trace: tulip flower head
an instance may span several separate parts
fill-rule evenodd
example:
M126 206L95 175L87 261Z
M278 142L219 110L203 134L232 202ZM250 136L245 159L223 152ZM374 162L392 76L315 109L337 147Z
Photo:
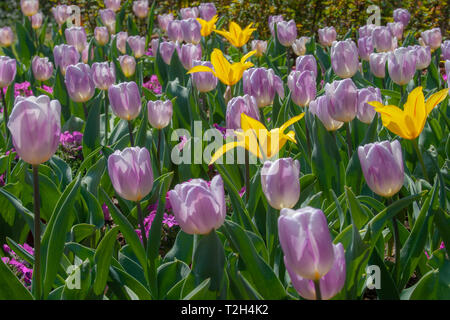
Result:
M149 11L149 5L148 0L139 0L133 2L133 6L132 8L134 13L137 17L141 19L145 19L148 15Z
M195 20L197 19L189 18L191 19L181 20L181 27L183 40L187 43L195 44L199 44L201 40L201 31L202 27L199 21Z
M38 12L39 8L39 0L21 0L20 3L22 11L24 15L29 17L34 15Z
M189 43L187 44L183 44L181 47L177 47L177 52L180 60L183 66L186 70L190 70L193 66L193 61L197 60L201 60L202 54L201 44L196 45Z
M31 24L33 29L38 29L42 26L43 20L43 16L42 12L39 12L32 16L31 17Z
M114 84L116 80L115 69L114 64L106 62L100 63L97 62L92 65L92 78L96 87L101 90L108 90L110 86Z
M7 87L14 81L16 75L17 69L17 64L15 59L12 59L6 56L0 56L0 89Z
M358 70L359 64L358 56L359 56L357 47L354 41L349 39L342 41L337 41L333 42L331 49L331 61L332 67L334 71L339 77L344 78L350 78L355 75Z
M192 80L195 87L199 92L208 92L213 90L216 88L218 81L217 77L215 77L212 73L208 72L195 72L197 73L192 73ZM214 68L210 61L201 61L195 60L191 63L193 67L198 66L206 66L212 69Z
M4 28L0 28L0 47L10 47L14 40L14 34L11 28L9 27L2 27Z
M266 51L267 49L267 45L268 45L267 41L259 40L253 40L251 43L251 47L253 51L256 51L255 56L258 57L262 57Z
M287 83L288 87L291 92L291 98L294 103L299 106L304 107L309 105L310 101L314 100L316 95L316 78L313 72L308 70L303 71L293 71L289 74Z
M70 27L72 28L67 28L65 31L65 36L68 44L74 46L77 50L77 51L81 53L88 45L87 42L87 37L86 32L84 27Z
M66 70L68 66L77 64L78 63L80 59L80 55L76 48L75 47L70 45L63 44L61 45L55 46L53 52L54 57L55 67L59 67L62 74L62 75L66 75Z
M41 58L37 56L35 56L32 61L32 68L33 74L35 79L39 81L45 81L49 79L50 79L53 73L53 66L52 62L50 62L48 58Z
M129 121L136 118L139 114L141 110L141 98L139 90L137 84L134 82L125 82L117 85L112 85L108 90L108 94L111 107L115 115L125 120Z
M320 44L324 46L331 46L334 41L336 41L336 31L334 27L326 27L318 30L319 40Z
M176 43L172 41L164 41L159 44L159 52L164 62L168 65L170 65L172 56L174 51L177 47Z
M411 15L408 11L408 10L401 8L396 8L393 13L393 17L395 22L401 22L405 27L408 25Z
M199 9L196 7L189 7L185 8L181 8L180 11L180 12L182 19L194 19L198 18L199 14Z
M95 39L100 46L102 46L106 45L109 41L109 35L108 28L106 27L96 27L94 30L94 35Z
M68 94L72 100L79 103L83 103L88 101L92 98L95 93L95 86L94 82L92 78L92 73L89 65L83 63L79 63L76 65L70 65L67 69L65 76L65 82Z
M170 14L166 14L158 15L157 18L158 24L161 30L165 32L167 31L168 25L170 22L174 20L174 17L172 13L168 13Z
M218 16L216 15L209 20L209 21L199 18L197 18L197 21L200 23L201 27L201 36L206 37L210 35L216 28L216 25L215 25L218 20Z
M127 38L127 42L132 50L135 58L139 58L143 56L145 52L146 37L135 36L131 36Z
M450 60L450 40L447 40L442 43L441 48L443 59L444 61L449 60Z
M383 78L385 77L386 69L386 65L388 54L383 52L379 53L371 53L369 56L369 64L371 72L377 77L379 78Z
M325 94L310 102L309 107L310 112L319 118L322 123L327 131L334 131L338 129L343 126L344 122L338 121L332 118L329 113L328 107L329 107L328 99Z
M54 7L51 9L54 17L58 25L60 26L66 22L66 21L72 13L72 8L71 10L70 6L64 5L59 5L55 7Z
M388 69L389 75L393 82L399 85L405 85L410 82L413 78L415 74L416 68L416 61L417 59L415 54L405 47L401 47L392 52L388 54Z
M101 9L103 10L99 10L100 17L103 24L107 27L110 34L115 34L116 16L115 12L113 10L109 9Z
M296 66L295 71L303 72L304 71L312 71L315 77L317 77L317 63L315 57L312 55L305 55L297 57L296 62Z
M114 11L115 12L119 11L121 7L121 0L104 0L105 7Z
M294 52L297 56L301 56L305 55L306 51L306 44L312 39L309 37L300 37L300 38L295 40L292 45L292 48Z
M259 109L272 104L275 97L276 92L280 98L284 98L284 90L283 83L280 77L276 75L273 69L259 68L252 68L243 72L243 89L244 93L254 96L257 102Z
M294 42L296 40L297 34L297 28L296 24L294 20L290 20L288 21L282 21L277 23L277 36L278 40L281 44L282 45L286 47L290 47Z
M235 97L230 100L227 105L226 114L226 125L227 129L237 130L241 128L241 114L243 113L252 118L258 120L260 119L260 113L257 104L256 100L253 96L246 94L247 95Z
M150 100L147 105L148 109L148 120L152 127L160 130L168 126L172 118L173 112L173 106L171 100L161 101L162 100L152 101Z
M251 28L252 24L254 23L250 23L246 28L242 30L242 29L237 23L233 22L231 22L229 26L229 31L221 30L213 30L217 33L221 35L228 40L231 44L237 48L239 48L245 45L249 40L252 34L256 29L257 28Z
M215 3L201 3L198 8L201 19L206 20L204 21L209 21L214 18L217 14L217 10L214 4Z
M421 40L422 38L424 44L430 47L432 51L438 49L441 45L442 40L442 36L440 28L435 28L421 32Z

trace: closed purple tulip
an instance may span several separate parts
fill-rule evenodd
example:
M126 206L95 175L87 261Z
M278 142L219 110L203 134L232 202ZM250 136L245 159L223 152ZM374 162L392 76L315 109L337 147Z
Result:
M153 177L152 166L149 152L146 148L134 147L127 147L123 151L117 150L108 157L108 172L113 186L118 195L124 199L131 201L140 201L150 192L153 186Z
M280 243L284 254L285 265L289 267L290 271L308 280L318 280L327 274L333 266L335 258L333 245L326 217L321 210L310 207L305 207L297 210L287 209L282 209L278 221L278 230Z
M106 45L109 41L109 35L108 28L106 27L96 27L94 30L94 35L95 39L100 46L102 46Z
M7 125L12 137L12 141L17 154L26 162L35 165L43 163L50 159L57 149L60 142L61 126L61 106L58 100L51 100L47 95L42 95L38 97L31 96L26 98L21 96L16 98L12 112Z
M325 91L328 101L328 109L330 116L334 119L338 121L345 122L349 122L353 120L357 113L357 88L351 79L345 79L343 80L334 80L331 84L327 83L325 87Z
M445 69L447 78L447 82L449 89L450 87L450 60L446 60L448 61L445 61ZM449 94L450 96L450 92L449 90Z
M408 83L414 76L416 69L416 55L406 48L402 47L397 49L393 52L389 53L388 58L388 67L389 75L393 82L399 85L404 85Z
M282 100L284 97L284 90L282 81L280 77L276 75L272 69L260 68L252 68L246 70L243 75L243 87L244 93L254 96L257 102L259 108L261 108L272 104L275 97L276 92Z
M215 3L201 3L198 7L199 13L201 18L206 21L209 21L217 14L217 10L214 4Z
M318 30L319 39L319 43L323 46L331 46L336 39L336 32L335 28L331 26L332 27L326 27Z
M150 45L152 56L156 56L157 51L159 47L159 38L155 38L150 41Z
M177 52L180 60L183 66L186 70L190 70L193 66L193 61L196 60L201 60L202 56L202 52L201 45L198 44L196 45L189 43L187 44L183 44L179 49L177 46Z
M170 22L174 20L174 17L172 13L168 13L170 14L166 14L158 15L157 18L158 24L160 29L165 32L167 31L168 25Z
M377 26L373 31L372 34L372 38L374 46L378 53L379 52L387 52L391 51L395 49L397 45L397 40L392 34L388 27L381 26Z
M114 84L116 80L115 68L113 63L104 62L100 63L97 62L92 65L92 78L95 85L98 89L103 90L108 90L110 86Z
M275 27L274 29L275 24L279 22L284 21L284 19L282 15L277 15L273 16L269 16L268 21L270 31L272 35L272 37L275 37Z
M388 54L383 52L384 53L371 53L369 57L369 64L371 72L377 77L380 78L384 78L385 76L385 70L387 58Z
M199 22L196 19L190 18L191 19L181 20L181 26L183 35L183 39L186 43L199 44L201 40L201 26Z
M392 35L398 39L399 40L401 40L403 36L403 32L404 26L401 22L395 22L391 23L388 23L387 26L389 29Z
M226 211L224 190L223 181L220 175L216 175L209 183L201 179L195 179L176 185L174 189L169 192L169 198L176 220L184 232L190 234L207 234L213 230L221 227L224 222L226 215Z
M408 24L411 16L407 9L400 8L396 8L393 13L393 17L395 22L400 22L406 27Z
M159 52L164 62L168 65L170 65L172 56L174 51L177 47L176 43L171 41L163 41L165 42L161 42L159 46Z
M345 283L346 273L346 268L344 248L340 242L336 245L333 245L334 255L334 262L329 272L320 279L320 286L321 296L323 300L327 300L333 297L340 291L341 291ZM316 295L314 282L311 280L303 278L296 273L285 263L290 278L293 286L301 297L311 300L316 300Z
M297 37L297 28L296 24L294 20L290 20L288 21L282 21L277 23L277 37L279 41L283 46L288 47L289 47L293 44Z
M252 51L256 51L255 56L260 57L262 57L265 53L267 49L267 45L268 45L267 41L259 40L253 40L251 43L251 45Z
M404 182L404 170L402 152L401 146L398 140L392 142L386 141L371 143L358 147L358 154L360 161L362 170L367 184L371 190L379 196L390 197L396 194L401 188Z
M53 73L53 64L49 60L47 57L41 58L39 56L35 56L32 61L32 69L34 78L39 81L45 81L51 78L51 77Z
M378 26L374 24L366 24L368 25L361 26L359 29L359 38L367 37L371 37L372 35L373 30Z
M139 90L137 84L134 82L125 82L117 85L112 85L108 90L108 94L111 107L115 115L122 119L129 121L135 119L139 114L141 110L141 98Z
M182 42L184 38L181 20L172 20L174 21L170 21L167 28L167 35L169 39L175 42Z
M441 50L443 58L444 61L449 60L450 60L450 40L447 40L443 42L441 46Z
M411 52L415 54L416 58L416 70L422 70L427 68L431 62L431 50L429 46L424 47L422 46L417 45L413 46L409 46L408 48Z
M0 56L0 89L1 89L8 87L14 80L16 75L17 69L16 59L12 59L6 56Z
M11 28L9 27L2 27L4 28L0 28L0 47L10 47L14 40L14 34Z
M34 15L38 12L39 8L39 0L22 0L20 1L21 9L24 15L29 17Z
M336 120L331 117L328 110L328 100L325 95L321 96L310 102L309 107L310 112L319 118L322 123L327 131L334 131L339 129L344 123Z
M303 55L305 56L301 56L297 57L296 62L296 66L295 70L300 72L307 71L311 71L313 72L315 77L317 77L317 63L315 57L312 55Z
M291 92L291 98L294 103L300 107L304 107L309 105L310 101L314 100L316 95L316 78L313 72L308 70L304 71L292 71L288 77L287 83L288 87Z
M145 37L135 36L131 36L127 38L127 41L131 48L133 52L133 54L135 58L139 58L144 55L146 50L145 46L146 42L146 38Z
M373 41L371 36L367 36L369 37L360 37L358 40L358 49L359 55L362 60L369 61L369 57L370 55L374 50Z
M68 67L65 76L65 82L68 94L72 100L79 103L83 103L89 101L93 96L95 92L95 86L94 82L92 78L92 73L89 65L83 63L79 63L76 65L72 65Z
M65 23L67 19L68 19L72 12L72 9L69 7L71 6L63 5L59 5L55 7L54 7L51 9L54 17L58 25L60 26Z
M226 115L226 128L229 129L236 130L241 129L241 114L243 113L252 118L260 121L260 115L256 100L253 96L247 95L232 98L227 104Z
M66 75L66 70L68 66L77 64L80 60L80 55L76 48L75 47L70 45L63 44L61 45L55 46L53 52L54 57L55 67L59 67L62 74L62 75Z
M126 46L128 37L128 33L124 31L120 31L122 32L117 33L116 38L116 48L123 54L127 53L126 52Z
M134 13L137 17L141 19L145 19L148 15L149 11L149 4L148 0L139 0L133 2L133 6L132 8Z
M118 58L119 64L120 62L121 69L124 75L128 78L134 75L136 70L136 61L134 57L126 55L123 55Z
M271 207L278 210L285 208L291 208L295 206L299 199L300 195L300 184L299 180L300 168L300 164L298 160L294 160L291 158L281 158L274 161L266 161L263 166L261 173L261 184L263 192Z
M312 38L308 37L300 37L300 38L295 40L292 45L292 48L294 52L297 56L301 56L305 55L306 51L306 45L310 40Z
M104 0L105 7L114 11L115 12L119 11L121 7L121 0Z
M367 124L371 123L376 113L374 107L368 104L368 102L375 101L382 102L380 89L372 87L367 87L358 90L357 111L357 118L362 122Z
M100 17L103 24L107 27L110 34L115 34L116 16L115 12L113 10L109 9L102 9L104 10L99 10Z
M442 40L442 36L440 28L432 28L434 29L424 31L421 33L421 37L425 45L429 46L432 50L434 50L438 49L441 45Z
M87 37L86 32L84 27L72 27L65 30L65 34L66 40L68 44L74 46L80 53L88 46L87 41Z
M33 29L38 29L42 26L43 20L43 16L42 12L39 12L32 16L31 17L31 25Z
M215 89L218 83L218 80L216 76L209 72L199 72L191 74L193 83L196 89L200 92L207 92L211 91ZM205 66L209 67L214 70L214 68L210 61L204 61L194 60L192 64L192 67L199 66L197 65Z
M150 100L147 105L148 109L148 120L152 127L160 130L168 126L172 118L173 112L173 106L171 100L162 101L160 100L154 101Z
M350 39L343 41L337 41L332 44L331 51L331 63L334 71L339 77L344 78L350 78L355 75L358 70L359 64L359 59L358 50L354 41Z
M198 18L199 14L199 9L196 7L189 7L185 8L181 8L180 10L181 18L184 19L190 19L190 18L194 19Z

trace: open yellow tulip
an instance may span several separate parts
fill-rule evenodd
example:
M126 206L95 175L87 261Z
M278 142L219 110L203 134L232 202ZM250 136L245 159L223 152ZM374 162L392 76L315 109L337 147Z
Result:
M444 100L448 93L448 89L444 89L432 95L425 101L425 99L422 91L422 87L417 87L409 94L403 110L393 105L384 105L380 102L374 101L368 103L374 107L381 115L383 125L392 132L405 139L412 140L418 137L422 131L425 125L427 117L434 107Z
M216 161L224 154L230 150L241 146L257 157L264 160L273 158L286 143L288 140L296 144L295 134L294 131L284 132L289 126L302 119L305 113L303 113L290 119L280 127L268 131L262 123L242 113L241 116L241 124L242 130L236 131L235 132L238 141L229 142L215 152L210 162L210 165Z
M218 15L215 15L211 20L207 21L203 19L199 18L197 18L197 21L200 23L201 27L201 36L205 37L210 35L215 29L215 24L218 20Z
M231 22L229 26L229 31L221 30L213 30L217 33L221 35L227 39L232 45L238 48L239 48L246 44L249 40L251 35L256 29L257 28L251 28L251 27L253 23L250 23L243 31L242 29L237 23L233 22Z

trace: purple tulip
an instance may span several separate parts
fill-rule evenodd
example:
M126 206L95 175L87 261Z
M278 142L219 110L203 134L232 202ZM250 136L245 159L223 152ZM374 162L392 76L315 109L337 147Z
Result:
M377 77L380 78L384 78L385 76L385 68L388 54L383 52L384 53L371 53L369 57L369 63L371 72Z
M139 114L141 110L141 98L139 90L137 84L134 82L125 82L117 85L112 85L108 90L108 94L111 107L115 115L122 119L129 121L135 119Z
M226 128L229 129L236 130L241 129L241 114L243 113L252 118L260 121L260 115L256 100L253 96L247 95L232 98L227 104L226 115Z
M201 60L202 56L202 52L201 45L196 45L188 43L189 44L183 44L179 49L177 46L177 52L180 60L183 66L186 70L190 70L193 66L193 61L196 60Z
M328 101L328 110L331 117L337 121L346 122L353 120L357 113L357 88L353 82L350 78L342 80L334 80L331 84L327 83L325 87L325 91Z
M447 82L449 89L450 87L450 60L446 60L448 61L445 61L445 69L447 78ZM450 92L449 90L449 94L450 96Z
M183 39L186 43L199 44L201 40L201 26L199 22L196 19L190 18L191 19L181 20L181 25L183 37Z
M297 28L296 24L294 20L290 20L288 21L282 21L277 23L277 37L279 41L283 46L288 47L289 47L293 44L297 37Z
M119 11L121 7L121 0L104 0L105 7L114 11L115 12Z
M301 56L305 55L306 51L306 44L312 39L309 37L304 37L304 36L297 39L296 39L292 45L292 48L294 52L297 56Z
M431 62L431 50L429 46L424 47L422 46L417 45L413 46L409 46L408 48L416 57L416 70L422 70L427 68Z
M152 56L156 56L157 51L159 47L159 38L156 38L151 40L150 45Z
M6 56L0 56L0 89L2 89L8 87L14 80L16 75L17 69L16 60L10 58Z
M291 208L295 206L299 199L300 195L300 184L299 180L300 168L300 164L298 160L294 160L291 158L281 158L274 161L267 161L265 162L261 172L261 181L262 189L271 207L278 210L285 208Z
M31 24L33 29L38 29L42 26L43 20L43 16L42 12L39 12L32 16L31 17Z
M38 12L39 8L39 0L22 0L20 1L21 9L24 15L29 17L34 15Z
M196 89L200 92L207 92L211 91L215 89L218 83L218 80L216 76L209 72L199 72L191 74L193 83ZM209 67L214 70L214 68L210 61L204 61L194 60L192 64L192 67L199 66L197 65L205 66Z
M402 152L401 146L398 140L392 142L386 141L371 143L358 147L358 154L360 161L362 170L367 184L372 191L378 195L385 197L391 197L399 191L403 185L404 181L404 170Z
M26 162L35 165L43 163L50 159L55 152L60 142L61 126L61 106L58 100L50 100L49 96L43 95L37 97L31 96L26 98L21 96L16 98L12 112L7 125L12 137L12 141L17 154Z
M146 148L134 147L127 147L123 151L117 150L108 157L108 172L113 186L118 195L124 199L131 201L140 201L150 192L153 186L153 177L152 166L149 152Z
M148 109L148 120L151 126L159 130L164 128L168 126L172 118L173 112L173 106L171 100L161 101L162 100L153 101L149 100L147 105Z
M421 32L421 37L425 45L429 46L432 50L434 50L438 49L441 45L442 40L442 36L440 28L435 28L433 29Z
M275 29L274 27L276 23L284 21L284 19L282 15L276 15L274 16L269 16L268 22L270 31L272 35L272 37L275 37Z
M332 298L340 291L341 291L345 283L346 273L345 255L343 246L340 242L336 245L333 245L334 257L334 262L329 272L320 279L320 286L321 296L324 301ZM316 295L314 282L311 280L303 278L296 273L285 263L287 270L293 286L301 297L311 300L316 300Z
M169 41L163 41L165 42L161 42L159 46L159 52L164 62L168 65L170 65L172 56L174 51L177 46L175 42Z
M316 95L316 78L313 72L308 70L304 71L292 71L288 77L287 83L288 87L291 92L291 98L294 103L300 107L304 107L309 105L310 101L314 100Z
M74 46L77 50L77 51L81 53L88 45L87 42L87 36L84 27L73 27L65 29L65 34L66 40L68 44Z
M388 23L387 26L393 36L397 38L399 40L401 40L403 36L403 32L404 26L401 22L394 22L392 23Z
M131 36L127 38L127 41L131 48L133 52L133 54L135 58L139 58L144 55L144 54L146 50L145 46L146 44L146 39L145 37L135 36Z
M367 36L369 37L360 37L358 40L358 48L359 56L360 56L362 60L369 61L369 57L370 55L374 50L373 41L371 36Z
M199 9L196 7L189 7L185 8L181 8L180 10L181 18L184 19L190 19L190 18L194 19L198 18L199 14Z
M133 6L132 8L134 13L137 17L141 19L145 19L148 15L149 11L149 4L148 0L139 0L133 2Z
M399 85L404 85L408 83L414 76L416 69L416 55L406 48L402 47L397 49L393 52L389 53L388 58L388 67L389 75L393 82Z
M284 97L284 92L283 83L280 77L276 75L272 69L260 68L252 68L246 70L243 75L243 89L244 93L254 96L257 102L259 108L261 108L272 104L275 97L275 93L276 91L282 100Z
M285 208L281 210L278 222L278 230L280 243L284 254L285 265L289 268L291 272L309 280L318 280L327 274L333 266L335 258L333 245L326 217L321 210L310 207L306 207L296 210Z
M55 67L59 67L62 74L62 75L66 75L66 70L68 66L77 64L78 63L80 59L80 55L76 48L75 47L70 45L63 44L61 45L55 46L53 52L54 57Z
M391 51L395 49L397 45L397 40L392 34L389 28L382 26L378 26L373 30L372 35L373 44L377 52L386 52Z
M47 57L41 58L37 56L35 56L32 61L32 69L34 78L39 81L45 81L51 78L51 77L53 73L53 64L51 63Z
M94 49L93 47L89 48L89 46L86 46L84 50L83 50L81 55L81 59L83 63L88 64L89 62L89 58L92 59L94 58ZM89 50L90 52L90 58L89 55Z
M4 28L0 28L0 47L10 47L14 40L14 34L11 28L9 27L2 27Z
M359 59L358 50L354 41L350 39L343 41L337 41L332 44L331 51L331 63L334 71L339 77L344 78L350 78L355 75L358 70L359 64Z
M167 31L168 25L170 22L174 20L174 17L172 13L168 13L170 14L166 14L158 15L157 18L158 24L161 30L165 32Z
M92 78L92 73L89 65L83 63L79 63L76 65L70 65L67 69L65 76L65 82L68 94L72 100L79 103L83 103L89 101L93 96L95 92L95 86L94 82Z
M92 65L92 78L95 85L98 89L103 90L108 90L110 86L114 84L116 80L115 69L114 64L106 62L100 63L97 62Z
M339 129L344 123L340 121L337 121L330 116L328 109L328 100L326 96L321 96L310 102L309 107L310 112L319 118L322 123L327 131L334 131Z
M100 46L102 46L106 45L109 41L109 35L108 28L106 27L96 27L94 30L94 35L95 39Z
M102 9L104 10L99 10L100 17L103 24L107 27L110 34L115 34L116 16L115 12L113 10L109 9Z
M116 48L123 54L127 53L126 52L126 46L128 37L128 33L124 31L120 31L122 32L117 33L116 38Z
M66 22L66 21L70 16L72 12L72 10L69 6L65 5L59 5L55 7L54 7L51 9L54 17L58 25L60 26Z
M332 27L326 27L318 30L319 39L319 43L323 46L331 46L336 39L336 32L335 28L331 26Z
M217 13L217 10L214 4L215 3L201 3L198 8L199 12L201 18L206 21L210 21Z
M441 46L441 50L443 58L444 61L449 60L450 60L450 40L447 40L443 42ZM0 33L1 35L1 30Z
M359 38L367 37L371 37L372 35L373 30L378 26L374 24L367 24L369 25L365 25L359 28Z
M408 24L411 16L407 9L400 8L396 8L393 13L393 17L395 22L400 22L406 27Z
M226 215L226 211L223 181L220 175L216 175L209 183L201 179L195 179L176 185L174 189L169 192L169 198L176 220L184 232L190 234L207 234L213 230L221 227L224 222Z
M357 118L362 122L367 124L371 123L376 113L374 107L368 104L368 102L375 101L382 102L380 89L372 87L367 87L358 90L357 105Z
M256 51L255 56L260 57L262 57L265 53L267 49L267 45L268 45L267 41L259 40L253 40L251 43L251 45L252 51Z
M301 56L297 57L296 62L296 71L301 71L299 72L307 71L311 71L313 72L315 77L317 77L317 63L315 57L312 55L303 55L305 56Z
M183 32L181 20L172 20L174 21L170 21L167 28L167 35L169 39L175 42L182 42L184 38L183 37Z

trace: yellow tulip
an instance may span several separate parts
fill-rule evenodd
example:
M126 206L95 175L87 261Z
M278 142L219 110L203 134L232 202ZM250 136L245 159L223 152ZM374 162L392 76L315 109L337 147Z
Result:
M217 33L221 35L227 39L232 45L238 48L242 47L244 45L248 42L251 35L256 29L257 28L251 28L251 27L253 23L250 23L243 31L242 29L237 23L233 22L231 22L229 26L229 31L221 30L213 30Z
M417 87L409 94L403 110L393 105L383 105L382 103L375 101L369 102L381 116L383 125L392 132L405 139L412 140L418 137L424 128L427 117L434 107L444 100L448 93L448 89L442 90L432 95L425 101L425 99L422 91L422 87Z
M218 15L215 15L211 20L207 21L203 19L199 18L197 18L197 21L200 23L201 27L201 36L205 37L210 35L215 29L216 28L215 24L218 20Z
M189 70L188 74L199 72L210 72L214 74L221 82L229 86L236 84L242 77L245 70L253 66L253 63L249 62L246 62L247 59L256 53L256 51L252 51L248 53L242 58L240 62L230 64L219 49L215 48L211 55L211 63L213 66L214 70L209 67L205 66L196 66Z
M270 159L275 156L288 140L296 144L295 134L294 131L284 132L289 126L302 119L305 113L303 113L290 119L279 128L275 128L269 131L266 128L262 123L242 113L241 116L241 124L242 130L236 131L235 132L238 141L230 142L224 145L221 149L217 150L210 161L210 165L216 161L224 154L230 150L241 146L257 157L263 160Z

